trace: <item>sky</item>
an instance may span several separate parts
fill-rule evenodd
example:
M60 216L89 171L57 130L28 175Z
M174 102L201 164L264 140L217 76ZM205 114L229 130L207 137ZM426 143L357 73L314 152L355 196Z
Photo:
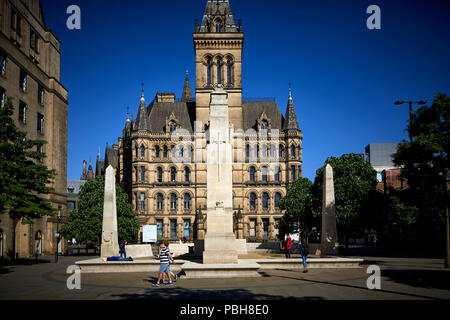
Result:
M347 153L363 153L367 144L407 140L408 105L394 106L396 100L431 100L436 92L450 93L450 16L450 0L390 0L386 1L372 0L229 0L236 20L241 18L244 33L243 74L243 97L274 97L282 113L285 114L288 98L288 85L290 81L297 115L303 135L303 176L313 180L317 169L331 156L337 157ZM190 71L191 88L195 88L195 65L192 35L196 17L200 22L206 6L206 0L41 0L46 24L56 35L61 43L61 83L69 91L67 179L79 179L82 172L82 160L91 161L94 167L98 148L104 159L105 145L117 143L125 124L127 107L136 118L141 92L141 82L145 83L145 99L149 104L157 92L174 92L181 98L186 69ZM368 6L377 4L381 11L381 30L369 30L366 25ZM78 5L81 10L81 30L69 30L65 24L69 16L66 11L70 5Z

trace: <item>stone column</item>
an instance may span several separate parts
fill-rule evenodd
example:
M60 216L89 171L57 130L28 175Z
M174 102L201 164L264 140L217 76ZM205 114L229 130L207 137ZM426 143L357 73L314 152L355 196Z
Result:
M106 169L105 176L104 203L103 210L102 238L101 251L101 257L117 256L119 253L119 245L118 241L117 220L116 199L115 178L115 174L114 169L111 165Z
M321 256L338 255L338 248L339 246L337 234L336 220L335 205L335 195L334 190L333 169L328 163L324 169L323 186L322 220L321 248Z

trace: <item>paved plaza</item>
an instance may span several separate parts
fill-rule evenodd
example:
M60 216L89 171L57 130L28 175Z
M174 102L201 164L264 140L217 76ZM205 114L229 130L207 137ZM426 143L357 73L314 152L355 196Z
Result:
M68 275L65 270L76 261L88 259L85 257L60 257L59 263L55 264L52 257L42 257L37 264L29 262L0 268L0 300L16 299L118 300L127 299L236 300L273 300L288 299L311 300L361 300L450 299L450 271L443 269L443 260L433 259L362 257L367 261L360 269L312 269L306 274L296 271L278 269L261 272L262 277L254 279L203 279L197 280L179 279L173 287L162 286L158 288L151 287L157 277L157 273L121 273L99 274L81 274L81 290L70 290L65 286ZM369 274L366 273L367 267L374 264L381 268L381 290L368 290L366 284Z

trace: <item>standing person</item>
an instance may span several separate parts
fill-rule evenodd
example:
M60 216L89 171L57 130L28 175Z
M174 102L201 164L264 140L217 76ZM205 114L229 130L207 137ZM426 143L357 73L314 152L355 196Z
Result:
M123 241L122 241L119 246L119 252L121 259L123 255L124 258L126 258L126 248L125 250L126 240L125 242Z
M292 240L290 236L288 233L287 238L285 241L284 247L285 251L285 255L287 259L291 258L291 254L290 253L292 246Z
M169 249L168 247L168 243L169 242L165 241L160 243L160 252L159 256L160 260L160 269L158 278L157 283L153 284L153 286L158 287L159 287L164 274L167 274L169 277L169 285L173 285L172 278L170 272L170 267L169 260L170 262L171 260L173 264L173 259Z
M303 272L304 273L308 272L307 267L307 257L309 253L309 250L307 245L303 239L299 245L300 253L302 258L303 264L304 269Z

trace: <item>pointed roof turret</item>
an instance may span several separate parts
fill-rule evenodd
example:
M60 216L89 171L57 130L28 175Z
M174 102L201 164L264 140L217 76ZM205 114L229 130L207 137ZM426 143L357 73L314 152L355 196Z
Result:
M289 95L288 102L285 119L283 127L283 130L287 130L291 129L296 130L300 130L299 124L294 105L290 86L289 87Z
M182 95L182 102L193 102L193 98L191 89L188 76L188 70L186 70L186 76L183 90Z
M236 24L234 17L232 13L230 4L228 0L208 0L203 18L201 24L195 32L201 32L205 33L212 32L241 32ZM217 20L221 22L221 27L216 31L216 24Z
M135 125L135 129L139 131L147 131L149 130L147 118L147 111L145 99L144 94L143 83L142 86L142 93L141 98Z

